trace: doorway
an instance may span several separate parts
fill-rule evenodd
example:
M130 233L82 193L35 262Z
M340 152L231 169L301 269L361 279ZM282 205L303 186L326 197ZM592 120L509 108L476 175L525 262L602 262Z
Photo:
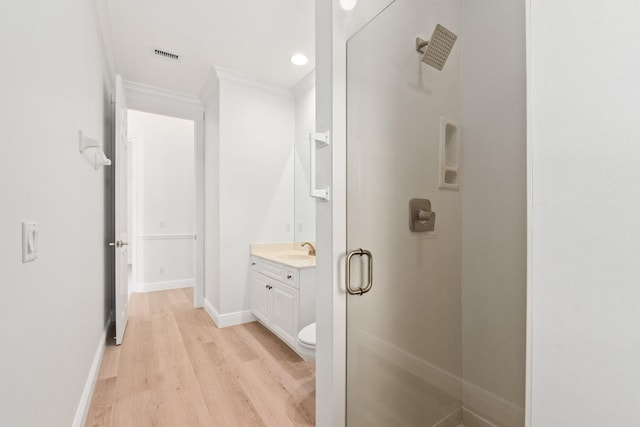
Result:
M196 205L195 122L191 120L133 110L128 110L128 130L130 153L128 176L129 186L129 214L131 250L129 260L129 292L148 292L182 288L193 288L196 282Z

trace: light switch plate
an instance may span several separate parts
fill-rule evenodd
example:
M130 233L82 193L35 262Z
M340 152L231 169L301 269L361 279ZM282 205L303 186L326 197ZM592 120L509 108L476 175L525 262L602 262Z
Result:
M38 247L39 229L37 223L22 222L22 257L23 263L34 261L38 258Z

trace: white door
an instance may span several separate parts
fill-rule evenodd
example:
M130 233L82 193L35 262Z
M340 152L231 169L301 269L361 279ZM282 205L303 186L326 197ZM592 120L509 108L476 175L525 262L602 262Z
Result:
M127 162L128 156L127 149L128 145L127 132L127 106L121 76L117 75L116 80L116 89L114 99L115 128L114 133L115 141L114 145L115 169L115 230L114 241L109 244L115 248L115 301L116 345L120 345L123 340L128 318L128 223Z

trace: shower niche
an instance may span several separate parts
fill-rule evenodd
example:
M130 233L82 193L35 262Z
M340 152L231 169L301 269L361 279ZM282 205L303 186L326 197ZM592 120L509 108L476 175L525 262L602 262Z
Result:
M440 122L439 157L439 189L459 190L460 178L460 157L461 153L460 132L459 126L454 122L441 116Z

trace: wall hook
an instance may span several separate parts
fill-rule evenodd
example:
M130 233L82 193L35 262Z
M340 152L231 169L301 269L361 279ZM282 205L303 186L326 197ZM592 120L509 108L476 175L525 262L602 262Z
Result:
M83 134L82 130L79 130L79 149L86 159L96 170L104 166L111 166L111 160L107 158L103 150L101 141L96 139L90 138Z

